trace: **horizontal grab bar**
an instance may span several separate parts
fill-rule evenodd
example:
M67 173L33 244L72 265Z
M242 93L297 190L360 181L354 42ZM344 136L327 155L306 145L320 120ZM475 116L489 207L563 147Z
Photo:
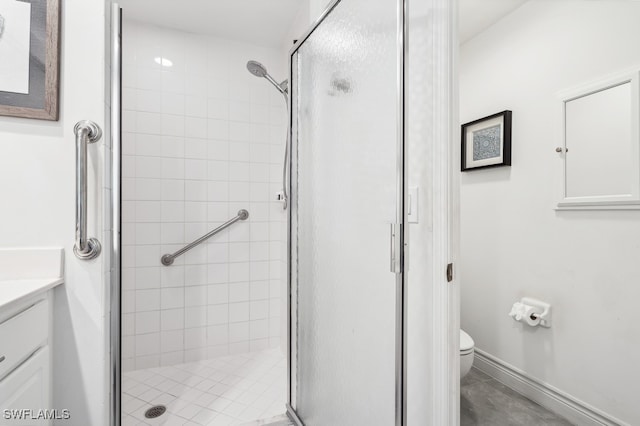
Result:
M213 230L172 254L166 254L161 257L161 263L165 266L169 266L173 264L175 259L176 258L200 244L208 239L214 235L220 232L238 221L245 220L249 217L249 213L246 209L242 209L238 212L237 216L229 220Z

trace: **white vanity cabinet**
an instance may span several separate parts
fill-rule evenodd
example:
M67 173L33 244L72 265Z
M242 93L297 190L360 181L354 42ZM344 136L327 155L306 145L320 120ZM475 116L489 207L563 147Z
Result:
M52 410L51 355L52 351L53 297L54 288L62 283L62 250L23 250L18 253L31 259L16 261L15 253L0 249L0 424L10 426L17 425L51 425L54 417L59 416L61 412ZM42 271L38 274L37 270L49 264L54 267L56 262L47 262L46 253L55 257L57 252L57 269ZM25 263L35 262L31 268L24 268ZM15 265L23 265L16 271ZM19 269L23 270L22 276Z
M31 410L35 416L42 409L51 409L50 393L50 353L49 349L50 305L48 293L44 299L29 300L27 304L19 306L15 309L19 312L0 323L0 371L0 419L8 424L33 424L32 420L19 421L7 419L7 414L4 410ZM50 424L39 419L36 424Z
M52 412L42 413L42 417L38 419L40 410L51 409L50 376L50 354L48 345L39 349L0 382L0 406L4 407L0 417L8 425L50 425ZM4 410L26 410L30 410L31 418L21 420L17 419L7 420L8 413Z

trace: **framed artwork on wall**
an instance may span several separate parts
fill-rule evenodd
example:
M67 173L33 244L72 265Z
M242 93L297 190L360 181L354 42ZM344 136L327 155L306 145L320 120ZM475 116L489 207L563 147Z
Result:
M57 121L59 116L58 106L59 98L60 22L60 0L0 0L0 115Z
M512 120L512 111L506 110L505 111L482 118L462 125L461 171L467 171L476 169L511 165L511 142Z

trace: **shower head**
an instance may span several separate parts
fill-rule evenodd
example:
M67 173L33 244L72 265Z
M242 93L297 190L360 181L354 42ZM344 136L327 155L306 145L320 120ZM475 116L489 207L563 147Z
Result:
M268 74L266 68L261 63L252 60L247 62L247 68L250 73L257 77L264 77Z
M271 84L275 86L278 91L286 97L288 92L288 82L289 81L285 80L281 83L279 83L269 75L265 66L260 63L256 61L251 60L247 62L247 70L254 76L267 79Z

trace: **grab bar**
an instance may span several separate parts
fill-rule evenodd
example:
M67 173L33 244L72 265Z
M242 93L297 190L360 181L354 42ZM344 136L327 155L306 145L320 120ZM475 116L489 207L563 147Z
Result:
M172 254L166 254L161 257L161 263L165 266L169 266L173 264L175 259L176 258L195 247L206 240L240 220L245 220L249 217L249 213L246 209L242 209L238 212L237 216L229 220L213 230Z
M88 144L97 142L102 137L102 132L99 126L95 122L85 120L77 123L74 128L76 143L76 223L74 253L79 259L88 260L96 258L101 253L101 243L95 238L87 238L87 150Z

